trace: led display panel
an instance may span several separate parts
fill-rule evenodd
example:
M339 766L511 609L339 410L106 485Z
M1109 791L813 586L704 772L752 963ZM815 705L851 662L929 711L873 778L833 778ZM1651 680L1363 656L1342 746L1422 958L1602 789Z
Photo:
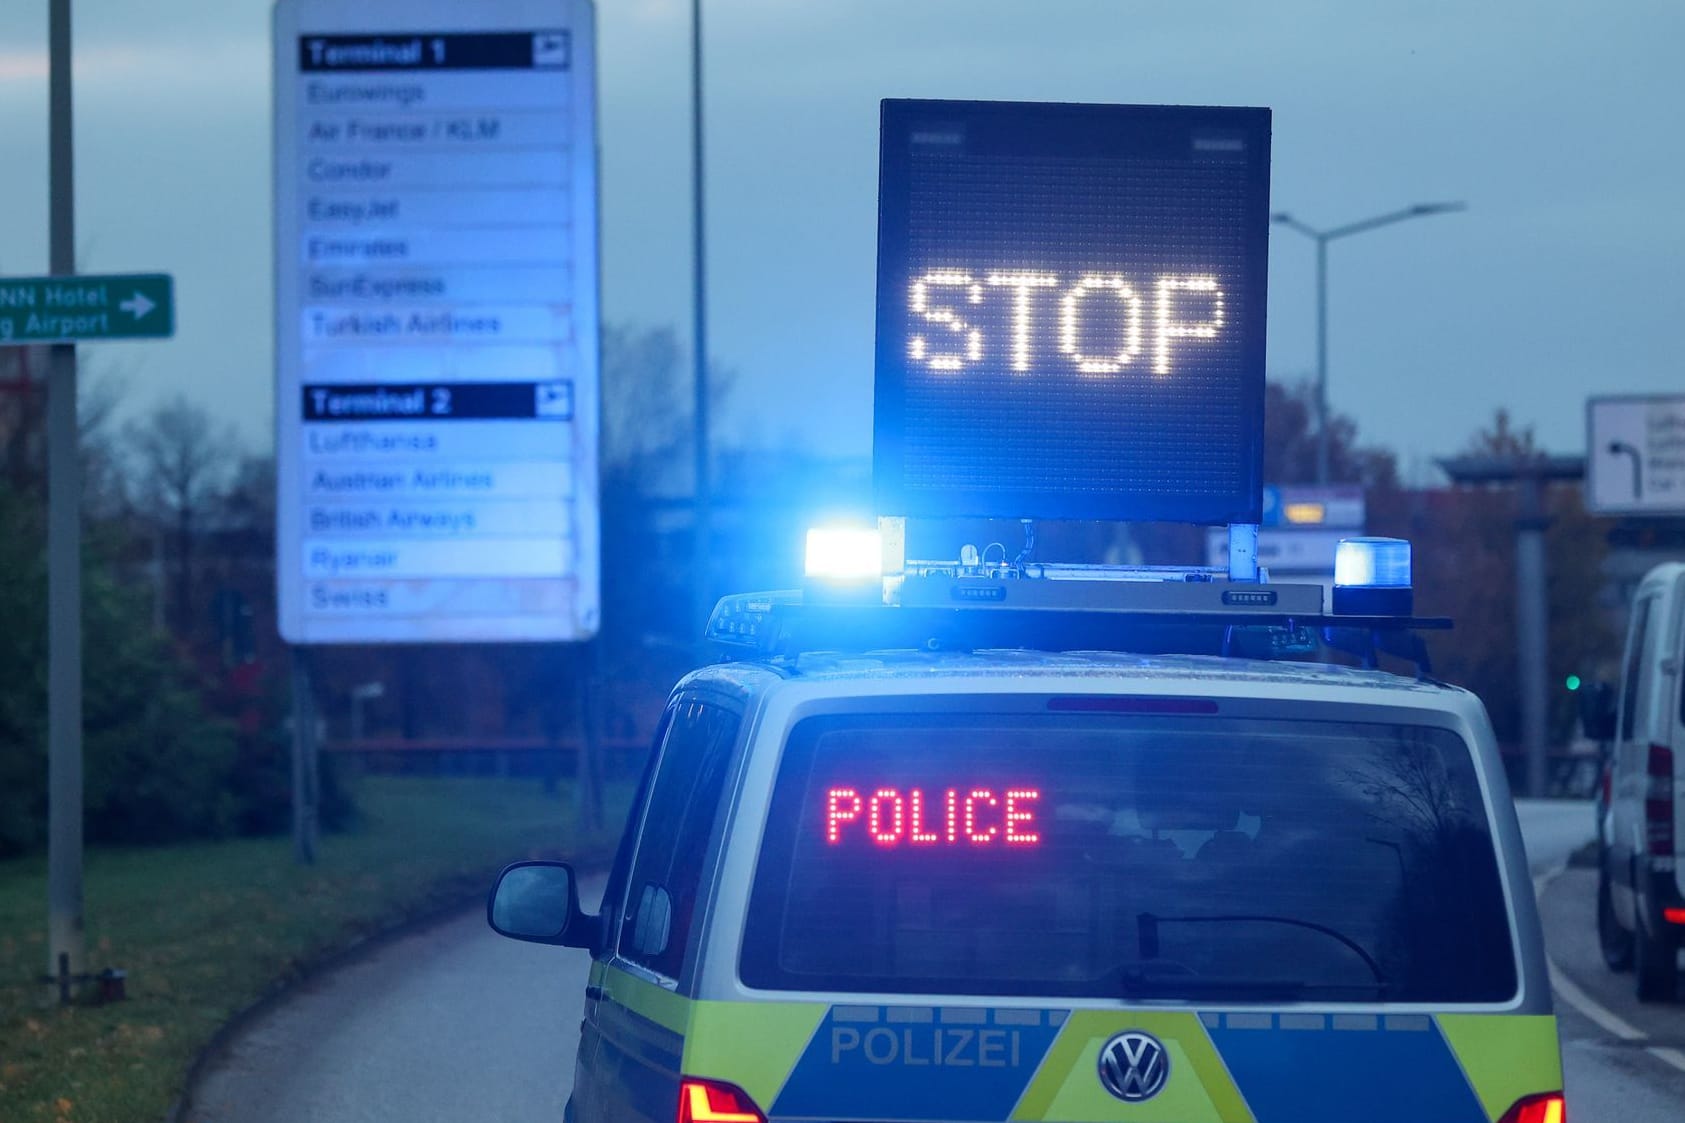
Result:
M878 511L887 515L1159 520L1212 524L1260 521L1270 114L1260 109L885 100L882 111L874 465Z

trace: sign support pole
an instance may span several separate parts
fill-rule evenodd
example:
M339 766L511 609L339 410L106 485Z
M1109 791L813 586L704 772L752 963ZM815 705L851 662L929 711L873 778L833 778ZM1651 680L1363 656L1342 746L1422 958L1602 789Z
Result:
M582 671L575 677L581 686L579 715L582 736L578 752L575 795L576 811L575 821L581 836L599 831L603 824L602 794L603 762L602 736L604 717L602 698L604 686L600 657L601 641L592 639L582 646L574 663Z
M1259 526L1255 524L1230 524L1228 528L1228 556L1229 580L1236 582L1258 582L1260 575L1258 557Z
M48 973L55 980L49 993L66 1002L69 992L66 982L86 972L83 907L83 807L80 510L81 489L77 411L77 364L74 344L54 344L50 351L47 429L48 483L48 759ZM49 11L49 152L50 266L53 273L67 276L75 272L70 0L51 0Z
M310 671L310 656L308 647L296 645L291 648L292 725L292 822L295 861L301 865L314 865L316 861L318 832L318 798L316 717Z
M1545 530L1549 522L1543 499L1544 482L1538 473L1520 475L1518 482L1518 507L1516 547L1517 642L1522 736L1526 757L1526 793L1535 799L1548 795L1548 592Z

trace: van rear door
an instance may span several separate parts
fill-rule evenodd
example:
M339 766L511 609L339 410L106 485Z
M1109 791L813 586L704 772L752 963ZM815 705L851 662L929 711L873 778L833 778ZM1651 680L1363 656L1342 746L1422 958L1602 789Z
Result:
M960 712L936 699L895 712L807 716L791 729L777 775L755 866L737 971L759 1014L778 1007L801 1025L770 1040L762 1057L715 1057L704 1075L756 1089L768 1117L856 1120L1105 1119L1321 1119L1335 1102L1379 1123L1488 1123L1521 1096L1560 1089L1554 1020L1545 1011L1518 1015L1518 943L1472 747L1451 728L1385 720L1254 717L1222 712L1228 702L1170 699L1110 707L1106 698L969 698Z

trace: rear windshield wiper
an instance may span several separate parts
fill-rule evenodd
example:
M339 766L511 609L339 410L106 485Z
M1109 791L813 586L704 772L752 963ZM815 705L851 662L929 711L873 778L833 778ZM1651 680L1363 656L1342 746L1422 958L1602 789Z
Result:
M1213 977L1176 971L1162 972L1147 969L1149 964L1121 971L1121 994L1125 999L1144 998L1227 999L1245 1001L1295 1001L1312 994L1325 995L1329 992L1354 992L1354 997L1380 999L1385 998L1388 988L1384 982L1333 983L1286 979L1265 979L1246 977Z
M1141 957L1145 961L1157 959L1160 947L1159 926L1165 924L1208 923L1265 923L1292 926L1321 934L1335 940L1353 952L1371 972L1377 992L1384 993L1389 985L1387 978L1371 954L1354 940L1332 927L1293 917L1259 914L1196 916L1162 916L1142 911L1137 916L1138 937ZM1331 986L1339 984L1308 984L1304 986Z

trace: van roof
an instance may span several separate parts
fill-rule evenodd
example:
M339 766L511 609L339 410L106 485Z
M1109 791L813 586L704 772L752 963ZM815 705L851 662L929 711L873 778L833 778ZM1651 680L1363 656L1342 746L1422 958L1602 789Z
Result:
M970 652L929 652L906 650L859 653L815 652L773 662L748 661L716 664L696 670L686 677L684 685L709 687L749 695L783 680L825 683L993 678L1019 680L1030 677L1066 682L1127 679L1132 681L1177 682L1203 681L1298 687L1331 687L1349 690L1378 690L1468 696L1464 690L1433 680L1320 662L1288 662L1192 655L1143 654L1097 651L1053 652L999 649Z

